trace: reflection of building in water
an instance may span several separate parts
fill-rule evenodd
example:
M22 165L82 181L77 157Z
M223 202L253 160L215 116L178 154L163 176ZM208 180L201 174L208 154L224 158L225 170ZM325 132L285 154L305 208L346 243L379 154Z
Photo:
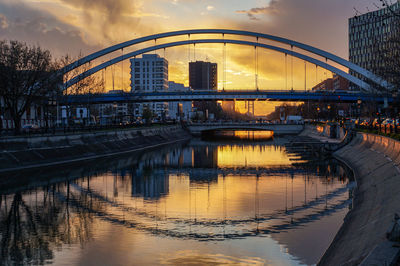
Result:
M193 164L194 168L216 168L218 165L218 147L214 146L197 146L193 147Z
M186 148L184 149L179 149L173 150L167 154L166 159L166 164L171 167L191 167L192 165L192 149L190 148Z
M158 199L165 195L169 193L169 176L164 173L156 173L150 170L145 169L142 174L132 175L132 190L131 194L135 197L142 197L145 199Z

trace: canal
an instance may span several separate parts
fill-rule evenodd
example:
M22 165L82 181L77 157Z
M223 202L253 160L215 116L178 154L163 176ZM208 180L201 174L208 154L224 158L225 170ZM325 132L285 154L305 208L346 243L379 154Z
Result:
M27 264L86 265L198 265L204 264L308 265L317 263L333 239L351 205L350 191L353 186L351 172L337 161L327 158L317 158L312 154L287 148L288 138L276 138L256 132L223 132L216 135L119 158L99 160L77 166L63 167L46 171L18 173L11 178L20 178L20 184L0 187L0 240L1 250L0 265Z

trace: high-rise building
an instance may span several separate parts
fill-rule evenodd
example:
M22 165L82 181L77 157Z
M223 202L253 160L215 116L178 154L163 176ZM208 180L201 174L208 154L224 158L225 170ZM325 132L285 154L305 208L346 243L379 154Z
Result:
M399 34L399 18L393 13L398 13L400 10L400 3L398 0L397 2L388 7L361 15L358 15L349 19L349 60L354 63L366 69L376 73L379 68L383 63L379 52L391 46L388 40L394 36ZM350 74L351 74L361 78L360 75L350 70Z
M168 61L156 54L145 54L140 58L130 59L131 65L131 92L140 92L157 91L168 90Z
M168 89L168 61L156 54L145 54L140 58L131 59L131 93L140 92L146 92L163 91ZM135 117L142 117L144 108L149 108L158 118L165 118L168 114L168 103L158 102L152 102L148 103L137 103L134 107L134 113Z
M189 85L192 89L197 90L217 90L218 86L217 68L217 64L215 63L201 61L189 62Z

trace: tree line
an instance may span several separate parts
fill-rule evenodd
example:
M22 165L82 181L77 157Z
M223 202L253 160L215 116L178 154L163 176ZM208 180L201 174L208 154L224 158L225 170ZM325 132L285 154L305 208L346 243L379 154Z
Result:
M59 70L81 57L75 58L67 55L59 59L53 58L50 51L42 48L40 46L28 45L22 42L14 40L8 41L4 40L0 42L0 129L2 129L2 119L7 113L14 122L14 130L15 134L19 134L21 130L21 124L22 116L31 105L45 106L49 104L49 99L55 99L63 93L75 94L87 92L93 92L98 91L101 86L104 90L104 83L98 79L92 76L80 81L66 91L62 86L65 80L77 75L85 71L91 67L89 63L80 68L71 71L67 73L62 73Z

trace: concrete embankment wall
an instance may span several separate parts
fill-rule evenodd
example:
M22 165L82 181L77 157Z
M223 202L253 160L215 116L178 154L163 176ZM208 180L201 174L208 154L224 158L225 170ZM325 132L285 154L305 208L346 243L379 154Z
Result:
M319 134L319 135L330 138L339 139L344 139L346 135L346 131L341 127L340 126L335 124L331 125L327 124L329 125L325 125L321 126L322 125L315 126L315 132L316 130Z
M334 153L335 157L345 162L353 169L357 183L357 187L354 192L354 198L353 207L346 217L343 225L329 248L320 262L320 265L357 265L363 262L369 264L373 254L378 254L379 265L390 265L398 250L389 244L387 246L386 233L393 221L394 213L400 213L400 142L389 138L373 134L357 133L351 143Z
M0 173L6 171L64 163L88 159L92 159L108 155L115 155L149 147L170 143L190 138L189 134L179 126L162 126L164 127L123 130L64 135L60 136L44 136L24 137L8 138L0 139Z

